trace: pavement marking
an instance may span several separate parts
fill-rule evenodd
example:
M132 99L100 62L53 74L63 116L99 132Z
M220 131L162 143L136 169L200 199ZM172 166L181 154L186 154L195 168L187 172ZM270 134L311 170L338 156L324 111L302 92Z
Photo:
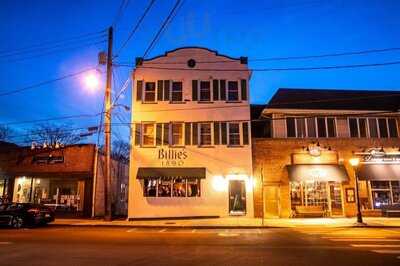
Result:
M383 239L385 238L379 239L361 238L328 238L329 240L337 242L399 242L400 240L400 239Z
M162 229L158 231L161 233L167 231L167 229Z
M349 238L349 236L332 236L326 237L326 236L321 238L326 239L352 239L356 240L361 239L375 239L377 240L382 239L386 239L386 237L376 236L358 236Z
M4 241L5 242L0 242L0 245L7 245L12 244L12 242Z
M240 235L241 234L233 233L219 233L218 236L225 237L235 237Z
M383 254L400 254L400 250L391 250L385 249L383 250L370 250L373 252ZM396 258L400 258L400 256L398 257Z
M192 229L192 231L190 232L195 233L196 231L196 229Z
M137 230L137 228L135 228L127 230L128 233L132 232Z
M380 248L400 248L400 245L396 244L386 244L388 245L382 244L353 244L350 246L357 247L371 247L375 248L373 247Z

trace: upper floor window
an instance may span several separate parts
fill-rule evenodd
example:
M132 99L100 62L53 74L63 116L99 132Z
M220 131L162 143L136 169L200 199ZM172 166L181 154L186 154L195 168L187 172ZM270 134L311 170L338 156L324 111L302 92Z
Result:
M182 82L172 82L171 97L171 101L174 102L181 102L183 101L183 97Z
M228 81L228 101L239 101L239 94L238 81Z
M183 146L184 144L184 137L183 139L184 133L184 128L183 123L172 123L171 129L172 131L172 145L179 146Z
M144 123L143 126L142 133L143 131L143 141L142 139L143 146L155 146L155 124L151 123Z
M240 145L240 124L238 123L229 123L229 139L228 137L229 145L232 146L236 146Z
M207 146L212 145L212 140L211 135L212 137L211 127L211 123L201 123L200 126L200 146Z
M395 118L348 118L349 125L350 137L355 138L364 138L368 137L373 138L386 138L390 137L393 138L397 138L398 134L397 123Z
M210 81L200 81L200 101L207 101L205 102L211 101L211 94Z
M286 117L286 123L287 137L292 138L307 138L305 137L314 138L316 137L323 138L329 137L329 138L337 136L336 127L336 122L335 118L331 117L304 118L302 117Z
M155 102L156 100L156 87L155 82L147 82L145 83L144 96L144 101L147 102Z

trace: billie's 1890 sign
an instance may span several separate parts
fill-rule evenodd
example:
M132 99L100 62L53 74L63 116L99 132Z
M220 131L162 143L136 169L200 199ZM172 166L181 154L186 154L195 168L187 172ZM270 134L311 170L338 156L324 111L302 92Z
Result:
M187 158L188 157L187 152L184 148L180 149L166 149L162 148L158 150L158 160L162 160L161 161L162 166L182 166Z

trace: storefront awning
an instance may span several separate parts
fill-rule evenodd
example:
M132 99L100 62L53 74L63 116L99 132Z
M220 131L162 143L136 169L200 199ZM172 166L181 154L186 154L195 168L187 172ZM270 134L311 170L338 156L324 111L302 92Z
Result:
M326 164L300 164L296 165L288 165L287 167L289 175L289 180L293 182L310 181L324 181L345 182L349 180L349 178L346 169L341 165L334 164L330 165Z
M204 168L177 168L168 167L164 168L140 168L138 169L137 178L139 179L150 178L206 178L206 169Z
M357 173L360 180L395 180L400 180L400 163L375 163L371 164L367 163L369 164L360 164L359 168Z

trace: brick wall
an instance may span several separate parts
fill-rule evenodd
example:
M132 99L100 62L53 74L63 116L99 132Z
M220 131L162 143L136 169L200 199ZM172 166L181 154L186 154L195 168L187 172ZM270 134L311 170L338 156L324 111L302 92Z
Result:
M364 148L381 147L400 147L400 139L362 139L337 138L333 139L253 139L252 143L253 155L253 176L255 180L254 201L254 212L256 217L261 217L262 214L263 202L261 182L261 168L264 181L264 186L278 186L280 194L279 202L280 208L280 217L290 217L290 206L289 183L288 174L285 166L291 164L291 154L297 150L301 150L309 145L313 142L319 142L321 147L331 147L331 151L336 151L338 156L338 162L343 163L350 177L350 181L343 184L343 194L345 189L350 187L354 188L354 173L352 168L349 164L349 160L353 155L353 151L359 151ZM355 203L346 203L344 199L344 212L345 216L354 216L356 209ZM362 194L366 191L360 191Z

